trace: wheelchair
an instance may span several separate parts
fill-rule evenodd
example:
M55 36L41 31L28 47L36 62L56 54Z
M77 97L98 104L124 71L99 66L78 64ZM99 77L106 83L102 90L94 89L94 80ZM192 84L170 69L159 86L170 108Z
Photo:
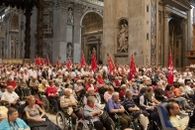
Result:
M131 120L129 128L133 129L134 130L142 130L142 127L138 119L139 118L135 118L126 111L124 112L129 116L132 121ZM120 121L119 116L115 113L114 117L116 120L115 124L116 130L122 130Z
M76 124L73 124L71 115L69 115L62 110L61 109L58 113L57 111L56 118L56 122L59 127L63 130L94 130L94 126L92 121L89 119L84 119L83 112L83 110L81 109L77 111L81 111L79 112L83 114L79 115L75 113L77 116L78 117L76 121Z
M72 130L73 126L72 125L72 120L71 116L65 116L68 114L64 114L64 112L63 111L59 111L58 113L57 111L56 118L56 122L59 127L63 130Z
M168 114L167 107L166 109L167 103L164 103L158 106L157 107L158 114L160 119L161 126L162 127L158 129L161 130L159 129L165 130L175 130L177 129L173 127L169 119Z

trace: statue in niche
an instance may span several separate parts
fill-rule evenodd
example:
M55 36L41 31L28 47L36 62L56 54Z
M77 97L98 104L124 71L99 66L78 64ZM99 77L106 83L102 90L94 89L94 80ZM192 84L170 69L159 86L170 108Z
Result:
M117 52L122 53L128 53L128 22L125 20L121 20L120 25L119 23L120 27L120 28L118 36L118 41L117 39L118 44L117 48Z
M67 45L67 49L66 53L67 51L66 56L67 58L72 59L73 55L73 47L71 42L70 41Z
M70 6L68 9L68 11L67 24L71 24L72 25L74 21L73 20L73 10Z

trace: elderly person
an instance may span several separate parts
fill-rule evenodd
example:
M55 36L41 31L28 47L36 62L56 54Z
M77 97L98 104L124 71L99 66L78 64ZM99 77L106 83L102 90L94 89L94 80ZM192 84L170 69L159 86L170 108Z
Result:
M77 101L71 93L70 89L65 89L64 91L64 95L60 97L60 108L65 112L63 113L67 114L72 117L73 124L75 125L76 123L77 116L75 114L74 107L78 106L77 105Z
M102 104L101 103L101 98L99 94L100 93L95 92L95 89L94 88L90 88L90 90L89 88L85 97L84 95L83 103L86 104L87 104L87 97L90 96L94 96L95 100L95 104L100 108L103 109L101 108L105 106Z
M76 84L74 84L74 89L77 96L77 97L82 98L85 93L85 89L82 83L83 83L83 81L79 79L79 80L76 81Z
M46 89L45 92L49 101L53 107L54 108L54 112L56 112L56 114L59 110L58 97L59 93L58 95L58 89L55 85L53 81L50 81L49 85Z
M103 126L102 121L101 123L99 116L104 112L98 108L95 104L95 98L93 96L89 96L87 99L87 103L84 108L84 116L86 119L90 119L94 125L95 129L103 130Z
M18 111L14 108L9 108L7 113L8 117L8 118L3 120L0 124L0 130L30 130L30 128L22 119L18 118Z
M123 104L124 108L129 112L131 113L134 118L138 118L143 128L143 130L147 130L149 122L148 117L144 116L147 115L147 112L143 111L137 106L132 97L133 96L130 90L127 90L125 98L122 104Z
M48 119L45 115L45 113L41 108L41 107L36 104L35 105L35 100L34 96L29 96L27 99L27 101L28 105L26 106L24 110L25 112L28 123L31 128L31 130L59 130L59 128L53 123L49 120Z
M30 85L31 92L33 95L37 93L38 91L39 81L35 78L32 77L30 80L29 87Z
M113 130L114 126L113 127L112 122L109 116L106 120L108 121L106 122L102 122L101 120L101 116L103 113L103 111L98 108L95 104L95 100L94 96L89 96L87 99L87 103L84 108L84 116L85 118L90 120L90 122L91 120L96 130L103 130L104 126L106 129L107 130Z
M189 120L189 117L187 116L181 115L184 117L181 117L180 113L180 109L179 105L175 102L170 102L167 107L167 108L169 115L169 119L171 123L173 126L174 127L178 130L185 130L187 128Z
M19 100L19 97L16 92L15 92L13 87L9 85L8 87L7 85L7 91L4 92L1 98L1 100L6 101L11 105L16 105L18 100Z
M112 98L112 94L114 93L114 88L111 86L109 86L107 90L104 94L104 99L107 104L108 100Z
M106 106L108 112L113 120L116 121L117 119L115 118L115 114L117 114L122 127L122 129L128 128L130 124L130 119L128 115L126 114L125 113L125 109L120 102L119 98L119 94L118 92L114 92L112 96L112 99L108 100L108 102Z

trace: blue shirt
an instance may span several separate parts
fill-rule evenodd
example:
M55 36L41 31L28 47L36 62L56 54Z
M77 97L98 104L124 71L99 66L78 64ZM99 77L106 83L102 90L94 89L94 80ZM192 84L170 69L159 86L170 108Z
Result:
M7 119L4 119L4 120L0 122L0 130L18 130L20 128L22 130L23 129L24 130L30 128L22 119L19 118L18 117L14 123L10 123Z
M113 109L120 109L121 104L119 103L121 102L115 102L111 99L109 99L107 105L108 112L109 112Z

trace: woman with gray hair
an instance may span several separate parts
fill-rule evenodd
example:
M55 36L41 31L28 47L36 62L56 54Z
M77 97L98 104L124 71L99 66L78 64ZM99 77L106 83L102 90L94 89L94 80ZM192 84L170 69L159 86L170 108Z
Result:
M84 108L84 116L86 119L90 119L94 125L95 129L103 130L103 124L100 120L99 116L104 112L100 110L95 104L95 98L93 96L89 96L87 99L87 103Z
M109 115L104 112L98 108L95 104L96 99L95 98L94 96L89 96L87 99L87 103L84 108L84 116L86 119L90 119L94 125L95 129L99 130L103 130L104 126L106 129L107 130L113 130L114 128L114 124L112 120L109 116ZM106 123L102 118L103 115L105 115L104 117L106 121Z

